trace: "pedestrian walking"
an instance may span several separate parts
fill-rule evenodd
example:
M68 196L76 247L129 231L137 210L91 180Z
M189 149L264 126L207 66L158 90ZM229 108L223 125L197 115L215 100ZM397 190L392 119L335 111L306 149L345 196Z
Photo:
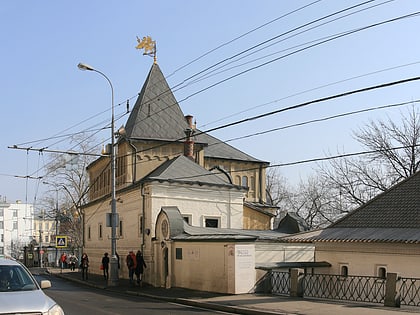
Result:
M88 276L89 260L88 255L85 253L84 252L81 258L81 262L80 266L82 273L82 280L88 280Z
M74 254L71 254L69 257L69 264L70 270L74 271L75 270L78 259L77 258Z
M109 278L109 264L110 260L108 256L108 255L107 251L102 258L101 264L102 264L103 273L105 280L108 280Z
M67 262L66 264L67 258L67 257L66 253L62 253L61 257L60 258L61 265L61 269L63 269L67 268Z
M126 258L126 263L129 273L129 278L130 284L134 285L134 275L136 267L136 257L133 251L129 251L129 253Z
M142 280L143 276L144 268L147 268L141 251L139 249L136 254L136 265L135 272L137 280L137 284L140 286L142 286Z

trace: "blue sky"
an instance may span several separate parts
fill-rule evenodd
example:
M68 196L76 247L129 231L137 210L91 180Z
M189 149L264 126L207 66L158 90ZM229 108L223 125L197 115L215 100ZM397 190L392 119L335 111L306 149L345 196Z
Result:
M419 35L420 15L375 26L372 25L420 11L420 2L411 0L373 1L315 23L311 22L364 2L360 1L312 0L284 0L140 1L35 1L5 0L0 2L0 28L2 43L0 81L3 134L0 147L0 195L11 201L40 199L44 189L36 180L26 180L15 176L44 176L47 153L8 149L13 145L38 148L47 147L52 150L67 150L71 147L65 142L43 140L62 134L76 133L97 125L103 127L110 118L110 90L106 81L97 74L77 70L77 64L84 61L106 74L114 85L116 114L124 112L127 98L132 106L154 60L136 49L136 37L151 36L157 43L158 64L172 87L184 82L174 93L184 113L194 116L200 129L205 130L316 99L380 84L418 76L420 72ZM323 157L329 154L359 152L361 148L352 136L352 132L372 120L392 118L397 121L410 107L402 106L396 108L379 110L243 138L229 143L254 157L276 164ZM319 103L216 131L213 135L225 141L315 119L368 108L420 99L419 81L407 83ZM280 172L293 184L311 174L314 163L308 163L295 166L281 167ZM107 141L109 131L98 135L98 154L102 141ZM220 66L211 68L213 72L198 73L220 62ZM264 45L245 53L248 49L267 41ZM117 127L125 123L126 117L116 123Z

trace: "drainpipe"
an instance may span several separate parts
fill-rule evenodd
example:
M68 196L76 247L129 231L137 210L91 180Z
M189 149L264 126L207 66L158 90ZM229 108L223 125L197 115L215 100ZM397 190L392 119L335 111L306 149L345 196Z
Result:
M141 188L142 204L142 223L141 221L142 227L142 236L141 251L143 254L144 257L145 238L145 204L146 206L145 197L144 188L144 184L141 184Z
M263 182L262 173L263 167L264 166L260 165L259 170L259 201L262 205L263 203L263 190L262 186Z

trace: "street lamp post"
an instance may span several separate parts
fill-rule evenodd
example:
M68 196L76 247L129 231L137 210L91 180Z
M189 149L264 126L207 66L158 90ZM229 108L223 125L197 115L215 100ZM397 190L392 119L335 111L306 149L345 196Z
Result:
M95 69L87 64L79 63L78 68L82 70L97 72L107 80L111 88L112 106L111 129L111 256L110 267L111 271L110 280L110 285L115 287L118 283L118 260L116 254L116 241L117 237L116 233L117 221L116 196L116 172L115 168L116 162L116 158L114 132L114 91L113 86L109 78L105 74L100 71Z

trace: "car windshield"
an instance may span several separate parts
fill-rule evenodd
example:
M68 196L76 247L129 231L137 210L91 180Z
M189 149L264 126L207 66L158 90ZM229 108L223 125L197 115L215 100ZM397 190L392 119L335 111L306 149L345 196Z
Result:
M34 290L38 288L32 277L28 273L22 266L16 265L2 265L0 268L0 292L15 291L21 291Z

